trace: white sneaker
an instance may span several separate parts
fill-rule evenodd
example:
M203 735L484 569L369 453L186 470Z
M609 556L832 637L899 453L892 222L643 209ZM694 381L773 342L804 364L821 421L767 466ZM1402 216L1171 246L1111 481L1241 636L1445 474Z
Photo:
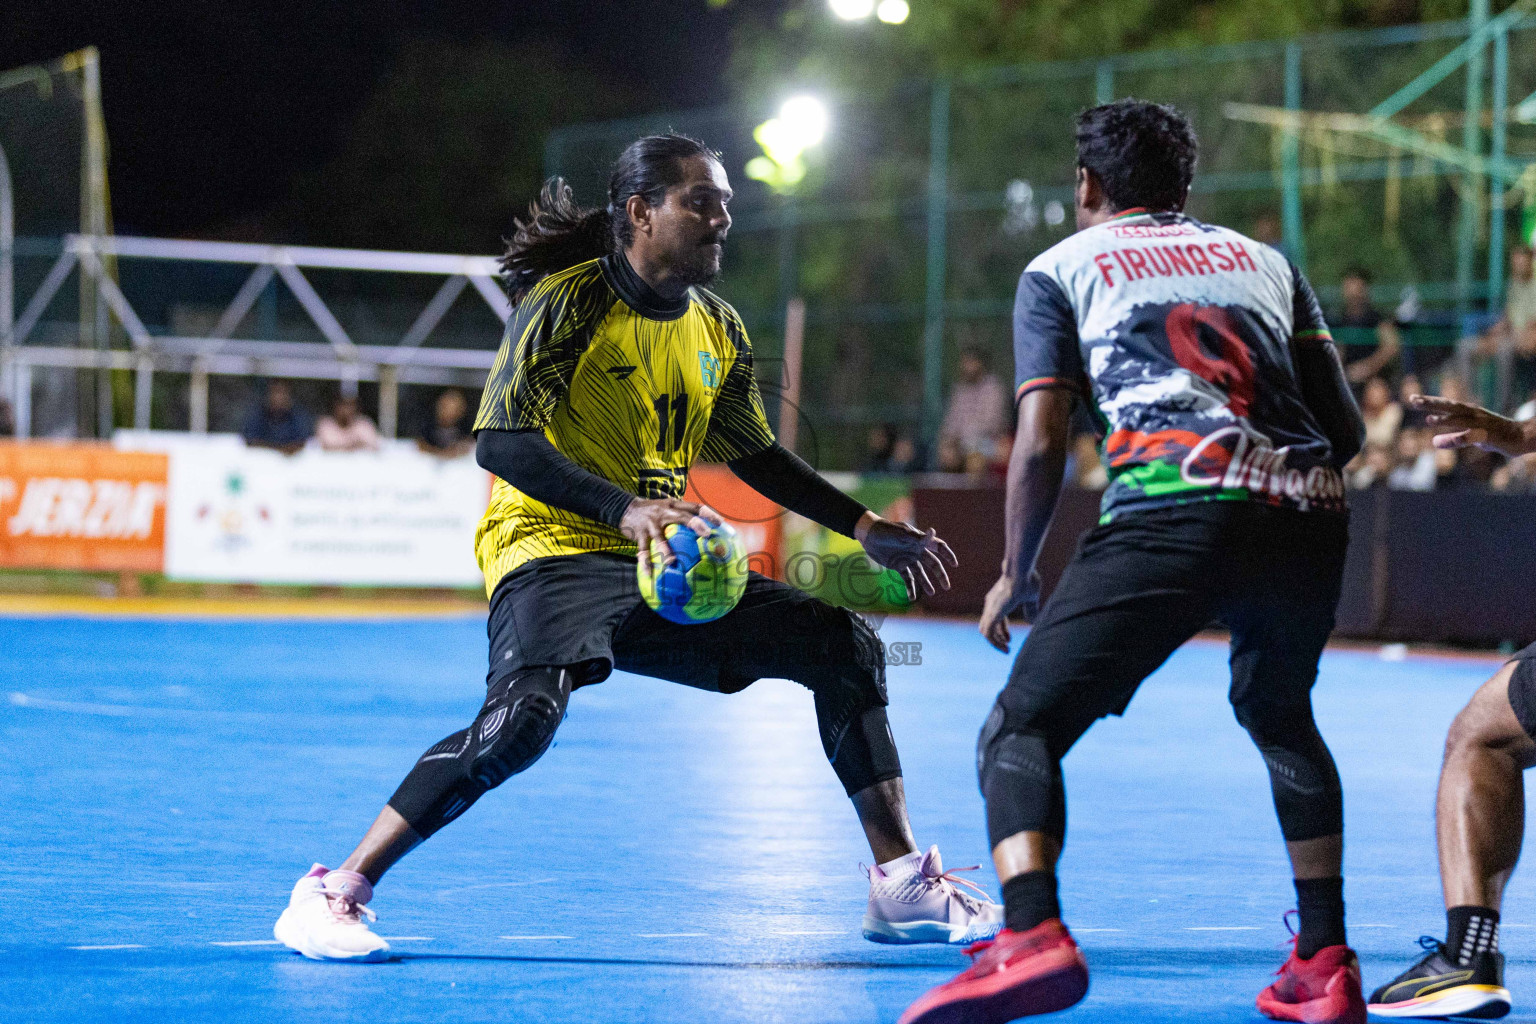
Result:
M991 901L983 889L944 870L937 846L931 846L926 853L913 853L887 865L867 868L871 888L867 912L863 920L863 936L873 942L897 944L930 943L967 944L992 938L1003 928L1003 907ZM961 890L960 885L972 890L976 895ZM978 869L968 867L955 870L966 871Z
M317 863L294 887L289 904L274 926L274 936L289 948L311 959L360 962L378 962L387 959L389 945L363 922L365 916L371 923L377 916L365 905L372 899L372 887L364 876L350 871L332 871Z

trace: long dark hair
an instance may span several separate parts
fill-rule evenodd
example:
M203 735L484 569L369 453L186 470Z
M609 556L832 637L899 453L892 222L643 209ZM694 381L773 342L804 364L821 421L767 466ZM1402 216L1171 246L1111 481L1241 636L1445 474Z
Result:
M538 200L531 204L527 218L514 221L515 230L500 261L504 285L514 307L541 278L627 246L633 239L633 227L624 209L630 197L638 195L653 205L662 203L666 190L682 181L681 161L698 155L718 161L719 155L697 139L674 133L641 137L626 148L615 163L610 178L607 207L581 208L564 178L552 177L543 184Z

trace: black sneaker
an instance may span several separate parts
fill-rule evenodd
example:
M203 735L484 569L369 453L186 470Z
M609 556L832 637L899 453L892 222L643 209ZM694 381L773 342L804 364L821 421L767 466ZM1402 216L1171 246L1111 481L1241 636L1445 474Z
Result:
M1386 1017L1419 1018L1453 1017L1483 1019L1501 1018L1510 1011L1510 992L1503 985L1504 956L1499 952L1476 953L1469 965L1463 966L1448 955L1444 946L1433 937L1423 936L1418 942L1428 953L1423 959L1371 995L1367 1008L1370 1013Z

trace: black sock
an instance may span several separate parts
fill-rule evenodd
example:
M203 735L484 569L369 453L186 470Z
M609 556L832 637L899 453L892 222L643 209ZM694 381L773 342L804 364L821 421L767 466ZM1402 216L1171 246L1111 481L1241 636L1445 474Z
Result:
M1056 876L1050 870L1035 870L1016 876L1003 884L1006 927L1015 932L1027 931L1050 919L1060 917Z
M1294 883L1297 894L1300 929L1297 936L1296 955L1303 959L1309 959L1322 949L1330 946L1346 944L1343 878L1336 876L1330 878L1308 879L1296 879Z
M1447 913L1447 936L1445 942L1446 954L1462 966L1467 966L1478 953L1498 952L1498 939L1499 911L1486 907L1470 905L1448 908Z

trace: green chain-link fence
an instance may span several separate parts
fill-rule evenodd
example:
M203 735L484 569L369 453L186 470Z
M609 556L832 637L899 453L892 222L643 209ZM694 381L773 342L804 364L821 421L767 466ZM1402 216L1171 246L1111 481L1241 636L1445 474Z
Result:
M1536 19L1513 12L1476 37L1474 61L1443 76L1425 74L1464 43L1486 16L1404 28L1195 49L1130 54L1094 61L988 68L942 80L904 83L880 98L832 97L832 127L795 196L777 196L741 173L746 161L760 152L750 133L783 99L564 128L550 137L547 170L567 176L584 202L602 201L609 164L626 143L642 133L670 128L696 135L722 151L738 195L722 293L742 311L771 380L788 298L801 295L808 305L802 398L826 467L854 465L868 425L891 421L930 440L942 411L947 373L962 345L980 345L1005 380L1011 363L1009 314L1016 277L1031 258L1072 231L1073 117L1083 107L1127 95L1174 103L1192 116L1203 146L1190 212L1280 245L1304 266L1328 303L1345 268L1359 264L1374 273L1376 304L1391 310L1411 285L1423 309L1407 343L1443 345L1500 302L1504 246L1515 238L1532 181L1471 172L1464 161L1372 133L1333 128L1314 118L1283 122L1287 112L1366 114L1405 87L1431 85L1396 114L1395 124L1434 144L1499 157L1516 169L1536 161L1536 126L1509 112L1536 90Z

